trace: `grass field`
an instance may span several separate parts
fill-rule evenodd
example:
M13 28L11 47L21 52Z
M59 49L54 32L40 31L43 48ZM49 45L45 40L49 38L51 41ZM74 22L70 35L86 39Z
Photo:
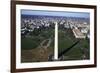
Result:
M26 38L22 38L21 41L21 48L25 50L27 50L35 48L40 44L43 39L40 40L40 39L36 37L32 38L33 37L30 37ZM36 44L36 42L37 42L37 43Z
M64 49L66 49L71 46L72 44L74 44L76 41L80 40L80 42L75 46L69 50L68 52L66 52L63 56L64 56L64 60L80 60L83 59L84 52L85 52L86 58L85 59L89 59L89 40L88 39L77 39L74 36L72 32L71 29L59 29L59 33L58 34L59 34L59 41L58 44L59 46L58 47L59 47L59 53L62 52ZM85 50L85 51L84 50ZM87 50L87 51L86 50ZM86 51L86 52L85 52Z
M54 29L44 29L40 31L39 30L39 34L38 31L37 32L38 34L35 35L34 33L36 33L36 32L32 32L28 35L25 37L21 37L21 62L41 62L48 61L48 57L49 55L55 53L53 52L54 50ZM50 42L51 40L50 47L49 45L46 49L45 46L48 44L49 40L47 39L51 39Z
M40 31L38 32L40 33L36 32L39 34L34 35L34 32L31 32L29 36L28 34L26 37L21 37L21 62L37 62L48 61L48 57L50 54L54 54L54 29L44 29ZM87 39L77 39L75 38L73 33L71 29L59 29L58 32L58 48L59 52L58 50L59 53L68 48L77 41L79 40L80 42L75 46L65 53L63 54L64 58L63 60L76 60L89 59L89 51L90 53L89 44L89 39L85 38ZM48 44L47 43L50 41L47 39L51 39L51 41L50 46L48 46L47 48L43 47ZM83 58L84 54L86 57L87 58ZM43 45L42 46L39 44L43 43ZM46 42L43 42L44 41Z

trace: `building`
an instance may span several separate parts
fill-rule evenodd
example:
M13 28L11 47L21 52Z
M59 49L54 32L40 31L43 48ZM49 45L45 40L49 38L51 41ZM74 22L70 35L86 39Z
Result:
M86 37L82 32L81 34L80 30L75 28L76 29L72 29L72 30L74 34L75 38L85 38Z

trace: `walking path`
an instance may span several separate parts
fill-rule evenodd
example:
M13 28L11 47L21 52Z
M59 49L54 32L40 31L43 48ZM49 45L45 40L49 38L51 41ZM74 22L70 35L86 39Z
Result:
M50 38L49 39L46 39L41 42L40 45L37 48L44 48L47 49L50 45L52 41L52 39ZM45 46L44 43L47 42ZM48 41L48 42L47 41Z

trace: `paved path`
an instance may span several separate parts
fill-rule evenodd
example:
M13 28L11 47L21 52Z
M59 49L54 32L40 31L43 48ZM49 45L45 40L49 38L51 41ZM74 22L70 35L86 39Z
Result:
M37 48L45 48L45 49L49 47L52 41L52 39L51 38L43 40ZM45 46L44 44L46 41L47 43ZM49 42L47 42L47 41L48 41Z
M48 42L46 46L44 46L44 48L48 48L50 45L52 41L50 37L48 40Z

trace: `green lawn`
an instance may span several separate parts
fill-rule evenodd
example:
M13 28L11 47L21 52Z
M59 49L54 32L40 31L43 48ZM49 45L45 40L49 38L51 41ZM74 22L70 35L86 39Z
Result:
M22 38L21 41L21 48L25 50L28 50L36 48L40 43L39 39L34 39L36 38L32 39L34 38Z
M58 45L59 49L59 52L64 51L62 50L66 49L76 42L78 40L80 40L78 39L77 39L74 37L72 32L71 29L66 29L68 30L64 29L66 30L59 29L59 33L57 34L59 34L58 39L59 42L58 43L59 47ZM65 56L64 59L67 60L78 60L82 59L83 52L81 48L88 49L89 50L89 40L85 39L80 39L81 40L80 41L77 45L72 48L67 52L63 55ZM87 57L89 60L89 51L87 53Z
M22 36L21 41L21 49L24 50L29 50L34 49L39 46L42 41L46 39L51 38L52 40L52 42L48 48L54 49L54 29L44 29L46 30L41 30L43 31L39 32L39 34L34 35L32 31L31 36L32 37L25 37L23 38ZM87 55L88 60L89 58L89 51L90 53L89 48L89 40L87 39L81 39L79 43L67 52L64 54L64 60L78 60L82 59L83 52L81 48L84 48L88 50ZM58 47L59 51L58 52L64 51L63 50L68 48L69 47L73 45L71 44L73 44L78 40L80 39L76 39L74 36L72 31L70 30L72 29L59 29L58 34Z
M31 34L26 37L21 37L21 61L22 63L29 62L41 62L48 61L48 57L49 55L54 53L54 29L47 29L43 30L40 30L42 31L36 34L36 31L34 35L34 32L30 33ZM50 46L45 49L43 46L45 46L48 42L47 38L48 39L51 39L52 40ZM40 43L41 43L45 40L46 40L44 44L43 44L41 48Z
M31 37L22 37L21 40L21 49L28 50L33 49L39 46L42 41L46 39L51 38L53 39L54 37L54 29L45 29L47 30L42 30L40 33L35 35L33 34L34 32L30 33L31 35ZM51 46L53 47L55 45L52 44ZM52 43L54 42L53 40ZM35 32L35 33L36 33L37 32Z

